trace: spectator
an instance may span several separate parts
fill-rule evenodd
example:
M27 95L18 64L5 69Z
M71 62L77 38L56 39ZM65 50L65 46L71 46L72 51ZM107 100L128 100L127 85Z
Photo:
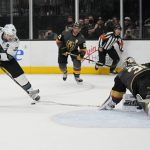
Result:
M84 21L81 17L79 20L79 24L83 27L84 25Z
M104 21L102 17L99 17L94 29L95 29L95 37L98 39L101 34L105 33L105 30Z
M83 33L81 34L85 36L87 31L88 34L88 28L86 31L85 28L84 19L80 18L79 21L79 23L81 27L81 31L79 32Z
M84 24L81 29L81 33L83 34L86 39L88 39L88 35L89 23L89 19L90 18L86 17L84 19Z
M114 29L114 25L112 20L110 19L108 19L105 23L106 32L110 32Z
M128 28L125 32L124 39L136 39L136 37L134 36L131 28Z
M120 25L120 22L118 18L117 17L113 17L112 20L112 21L114 25L114 26L119 25Z
M94 38L95 32L94 26L95 28L94 20L93 16L89 16L89 20L88 31L88 39L94 39L95 37Z
M48 29L44 36L44 39L49 40L56 40L57 36L57 34L53 32L53 30L51 26L49 27L48 28Z
M73 21L74 23L73 18L72 16L68 16L67 21L67 23L65 27L65 31L71 30L73 26Z
M46 30L39 30L39 34L38 32L39 36L38 34L38 39L43 40L45 38L45 34Z
M124 20L124 31L125 33L128 28L133 29L133 25L130 17L125 17Z

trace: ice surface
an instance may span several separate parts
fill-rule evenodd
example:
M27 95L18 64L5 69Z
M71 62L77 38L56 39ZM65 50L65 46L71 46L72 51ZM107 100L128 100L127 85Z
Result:
M84 80L84 85L77 85L72 75L69 75L66 82L62 81L62 75L26 75L35 89L40 88L41 101L35 105L30 105L31 100L26 93L5 75L0 75L0 91L1 95L0 102L0 149L3 150L72 150L131 150L149 150L150 125L149 118L143 112L139 113L134 113L122 112L119 104L115 111L98 111L97 105L101 105L108 96L113 84L114 76L90 75L81 75Z

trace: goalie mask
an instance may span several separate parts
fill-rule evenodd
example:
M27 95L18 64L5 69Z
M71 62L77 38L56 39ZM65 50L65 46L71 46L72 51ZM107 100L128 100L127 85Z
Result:
M127 57L124 61L123 65L124 67L128 67L133 66L137 64L134 58L132 57Z
M3 32L7 35L14 36L15 38L16 34L16 29L14 25L12 24L6 24L3 29Z

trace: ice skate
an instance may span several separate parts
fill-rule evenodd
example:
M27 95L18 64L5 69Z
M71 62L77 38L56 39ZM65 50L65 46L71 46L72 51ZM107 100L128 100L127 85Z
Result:
M95 66L95 70L98 70L99 68L98 64L96 62Z
M98 61L95 65L95 70L97 70L102 67L104 66L104 64L99 62Z
M76 78L75 79L78 84L82 84L83 83L83 79L79 78L74 77Z
M66 81L67 79L67 71L63 73L63 80Z
M118 74L118 72L114 70L110 70L110 73L116 75L114 74Z
M40 96L38 95L39 93L39 89L35 90L28 91L29 96L30 96L33 100L38 101L40 100Z
M75 74L74 72L74 75L75 79L78 84L82 84L83 83L83 79L81 79L79 74Z

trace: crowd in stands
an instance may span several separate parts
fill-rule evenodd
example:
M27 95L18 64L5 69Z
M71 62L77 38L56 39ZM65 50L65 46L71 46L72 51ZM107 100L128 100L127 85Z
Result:
M114 17L110 19L105 20L105 19L101 17L95 18L91 15L90 15L86 17L79 18L79 22L81 26L81 32L85 37L88 40L96 40L98 39L100 35L104 33L113 31L115 25L120 25L120 20L116 17ZM133 31L135 31L138 29L138 25L132 21L130 17L125 17L124 20L124 39L137 39L138 37L139 36L135 34L137 33ZM39 39L52 40L56 39L56 38L59 33L53 31L52 27L48 27L48 30L41 33L40 31L39 34ZM62 32L65 31L69 30L71 29L74 22L74 18L72 16L68 16L67 19L67 21L64 27L63 28Z
M67 28L71 28L71 22L74 22L75 10L75 0L36 0L33 4L33 39L40 39L44 40L49 39L55 39L56 34L59 35L63 30L67 30ZM120 23L119 17L120 11L120 1L116 0L80 0L79 3L79 14L80 16L79 21L82 25L82 31L81 31L87 40L94 40L98 38L100 34L105 32L112 31L113 26ZM136 0L124 0L124 7L123 5L124 11L124 34L123 39L150 39L150 25L149 0L142 1L142 21L139 21L139 4ZM23 0L13 0L13 24L17 27L18 31L18 36L22 39L29 39L29 1ZM10 1L4 0L0 0L0 21L1 27L10 22ZM142 24L142 30L139 26L139 22ZM52 34L49 33L48 30L52 30ZM24 28L21 28L23 24ZM128 5L132 3L133 5ZM117 17L112 17L116 15Z

